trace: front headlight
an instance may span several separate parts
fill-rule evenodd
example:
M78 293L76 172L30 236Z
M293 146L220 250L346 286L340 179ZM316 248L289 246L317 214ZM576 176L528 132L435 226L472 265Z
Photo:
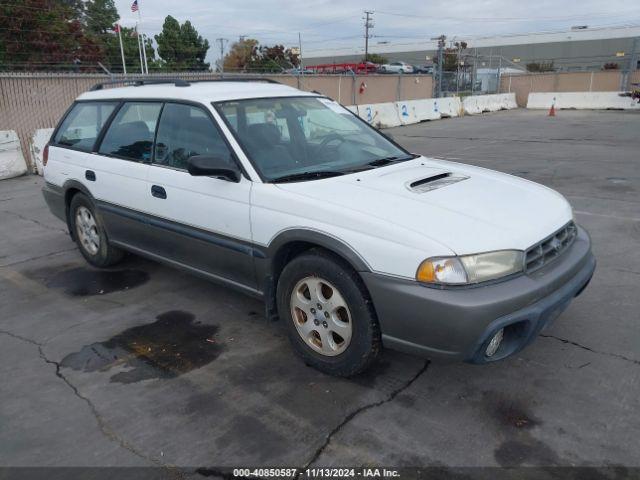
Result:
M451 285L470 284L478 283L503 277L523 271L523 252L516 250L503 250L471 255L452 257L431 258L422 262L418 268L416 275L417 280L424 283Z

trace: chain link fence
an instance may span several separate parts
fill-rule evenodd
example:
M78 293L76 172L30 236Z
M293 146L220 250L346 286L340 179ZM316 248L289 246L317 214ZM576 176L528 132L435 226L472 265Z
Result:
M116 75L65 73L0 73L0 130L14 130L18 135L24 156L34 168L30 157L31 139L36 130L54 127L71 103L82 93L87 91L95 84L112 80L121 81L176 79L191 81L220 79L222 74L211 72L178 72L146 75ZM285 75L275 74L265 75L229 73L222 78L269 78L301 90L319 92L345 105L369 104L426 98L432 97L432 81L430 75Z

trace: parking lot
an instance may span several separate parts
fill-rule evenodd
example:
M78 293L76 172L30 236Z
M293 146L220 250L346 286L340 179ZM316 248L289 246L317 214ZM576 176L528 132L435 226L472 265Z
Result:
M279 322L266 322L260 302L162 265L131 256L116 268L102 272L89 267L70 241L65 226L50 214L41 195L42 178L30 176L0 182L0 465L13 466L182 466L210 473L223 466L524 466L640 466L640 175L640 114L615 111L560 111L554 119L542 111L518 110L425 123L388 130L398 142L418 153L498 170L539 182L561 192L572 203L577 221L589 230L599 266L589 287L533 345L513 358L486 366L442 363L388 352L370 372L352 379L332 378L307 367L294 355Z

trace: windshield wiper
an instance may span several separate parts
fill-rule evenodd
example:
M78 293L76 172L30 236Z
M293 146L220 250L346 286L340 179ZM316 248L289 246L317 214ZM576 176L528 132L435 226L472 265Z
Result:
M344 173L339 171L307 171L309 172L304 172L281 176L271 180L271 183L282 183L299 181L320 179L323 178L327 178L344 175Z
M401 157L395 156L391 156L377 159L366 164L371 166L376 167L387 165L391 163L402 161L406 161L417 157L411 154L411 156Z

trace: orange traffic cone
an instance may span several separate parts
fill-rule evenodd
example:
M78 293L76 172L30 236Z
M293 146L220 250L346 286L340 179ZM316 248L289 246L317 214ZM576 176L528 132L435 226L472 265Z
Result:
M549 111L548 116L553 117L555 117L555 106L556 105L552 104Z

